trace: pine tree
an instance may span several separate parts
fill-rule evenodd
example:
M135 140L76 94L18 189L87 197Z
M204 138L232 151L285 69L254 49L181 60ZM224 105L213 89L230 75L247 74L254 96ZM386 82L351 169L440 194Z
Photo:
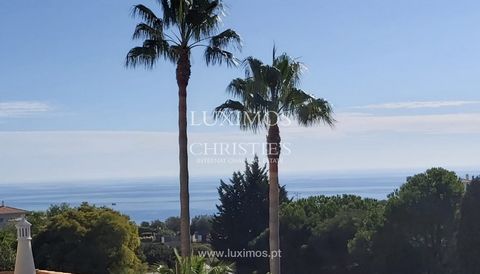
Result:
M234 173L229 183L222 181L218 189L220 204L216 206L219 212L213 217L212 238L212 245L217 250L236 250L240 251L244 249L249 250L251 242L256 239L259 235L265 232L268 227L268 223L269 205L268 200L269 186L266 166L261 166L257 156L252 163L245 162L245 170L243 173L239 171ZM244 258L235 258L238 272L242 274L242 269L251 267L254 263L252 259ZM280 190L280 200L282 203L288 201L287 195L284 185Z

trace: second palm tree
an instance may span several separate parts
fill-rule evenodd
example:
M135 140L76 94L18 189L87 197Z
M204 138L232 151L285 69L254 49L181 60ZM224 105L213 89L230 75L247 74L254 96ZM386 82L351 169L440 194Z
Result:
M286 54L276 56L274 48L272 65L265 65L260 60L250 57L245 60L246 70L244 79L240 78L233 79L226 90L233 95L235 100L229 100L215 109L215 115L217 119L227 115L229 119L236 119L242 130L251 130L255 132L261 128L266 128L268 132L266 140L267 144L267 154L269 165L269 230L270 260L270 274L280 274L280 255L279 212L279 190L278 165L281 148L280 130L278 125L281 119L295 119L301 126L310 126L321 122L333 127L332 108L326 100L313 97L297 87L303 70L303 65Z

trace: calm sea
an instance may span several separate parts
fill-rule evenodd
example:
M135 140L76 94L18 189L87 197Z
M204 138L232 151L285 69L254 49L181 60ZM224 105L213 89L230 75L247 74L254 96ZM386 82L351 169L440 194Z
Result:
M5 200L7 205L28 210L45 210L52 204L66 203L75 206L85 201L100 206L107 206L128 215L136 222L165 218L179 215L178 183L173 180L134 180L127 182L123 181L75 182L48 184L26 184L4 185L0 186L0 200ZM286 186L289 196L293 198L301 198L316 195L354 194L364 197L384 199L405 181L405 176L384 176L386 177L356 178L333 178L315 179L290 177L281 179L281 184ZM218 202L217 188L220 184L218 179L192 181L190 185L191 193L191 215L210 214L217 212L215 206Z

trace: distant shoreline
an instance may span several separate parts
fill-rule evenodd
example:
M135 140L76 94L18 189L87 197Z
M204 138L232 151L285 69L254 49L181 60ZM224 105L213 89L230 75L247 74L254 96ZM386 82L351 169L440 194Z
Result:
M83 202L109 207L129 216L136 222L147 221L158 219L162 220L168 217L179 215L179 201L178 184L175 179L148 179L121 180L79 181L60 183L25 183L3 184L0 199L5 201L8 205L32 211L45 210L52 204L67 203L75 207ZM367 198L384 199L406 181L406 177L415 174L410 172L408 176L395 174L371 176L340 176L329 178L313 176L288 175L280 177L280 183L286 186L289 197L295 199L318 195L330 195L352 194ZM190 186L192 216L203 214L214 214L217 210L218 197L217 188L220 183L220 178L200 179L192 179ZM228 182L228 177L223 181Z
M405 178L412 175L423 172L430 167L417 167L413 168L387 169L369 169L347 170L330 170L326 171L286 172L281 175L280 179L290 180L295 179L301 179L303 180L311 178L325 180L329 179L356 178L366 179L371 178L398 177ZM59 179L31 181L19 181L15 180L9 181L1 181L5 179L0 178L0 186L19 185L31 185L35 184L41 186L47 186L67 183L72 185L79 184L85 185L86 184L130 184L135 181L142 182L156 182L164 184L176 184L179 179L175 176L160 176L156 177L141 177L119 178L101 178L79 179ZM217 181L229 179L235 170L221 174L203 175L195 175L190 178L192 183L198 183L215 180ZM446 169L456 172L458 176L462 177L466 174L480 174L480 169L477 167L448 167L447 165Z

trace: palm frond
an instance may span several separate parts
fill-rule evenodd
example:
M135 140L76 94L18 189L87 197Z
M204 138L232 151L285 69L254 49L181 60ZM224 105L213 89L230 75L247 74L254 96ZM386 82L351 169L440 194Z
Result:
M325 100L321 98L316 98L299 89L292 89L290 96L287 98L287 102L284 102L284 110L287 115L291 117L296 119L301 125L306 126L310 126L319 123L323 123L330 126L334 126L335 120L333 117L333 110L330 104Z
M216 32L217 32L221 21L221 17L218 15L207 15L203 14L199 16L198 16L196 20L198 21L191 22L192 19L188 19L191 24L191 33L195 41L199 41L212 35Z
M235 78L227 87L227 92L231 93L235 98L239 99L242 103L249 111L253 111L255 112L259 111L266 112L271 108L272 101L269 100L267 95L254 89L255 84L252 78L245 79Z
M176 61L176 57L175 52L166 40L156 40L148 39L144 41L143 46L133 48L128 52L125 63L126 67L136 67L142 65L149 69L153 68L156 61L161 57L172 62Z
M206 16L206 20L209 17L218 16L220 17L225 15L224 10L224 6L221 0L192 0L192 9L200 12Z
M162 20L157 17L153 11L144 5L140 4L133 6L132 12L132 16L135 17L139 17L147 24L151 27L154 28L158 29L163 27L163 23Z
M160 264L157 268L158 273L163 274L235 274L235 264L228 264L217 260L209 262L205 257L192 255L187 257L181 257L176 249L174 249L175 259L175 267L171 269Z
M301 76L306 68L304 64L291 58L285 52L283 54L277 57L274 61L273 66L280 70L281 74L282 74L283 84L284 87L293 87L297 86L300 80Z
M265 65L263 71L263 80L265 83L270 89L270 91L272 95L272 99L277 97L278 87L282 82L282 76L281 71L277 68L273 66Z
M245 78L249 80L246 88L248 89L250 93L256 92L264 96L268 96L267 94L268 90L268 86L265 80L266 74L265 76L265 71L269 68L265 65L258 59L251 57L247 57L243 62L245 69Z
M228 29L214 36L210 39L210 45L211 47L224 48L231 46L239 50L241 49L242 45L242 40L240 36L235 31L231 29Z
M238 65L238 61L232 53L228 51L222 49L218 47L215 47L207 46L204 55L207 65L214 65L218 64L220 65L224 63L228 66L236 66Z
M261 112L253 111L246 106L242 103L238 101L232 100L227 100L226 102L219 106L215 108L214 115L214 119L219 120L223 118L240 125L241 130L251 130L255 132L261 127L264 126L265 113Z
M163 12L163 21L165 25L165 26L169 27L177 23L178 22L177 17L177 11L180 4L180 1L185 1L183 0L158 0L158 1L162 8Z
M298 123L304 126L309 126L318 123L323 123L333 127L335 122L331 105L326 100L316 98L297 88L296 86L299 81L304 68L303 64L285 54L277 56L275 47L272 54L273 60L273 65L265 65L259 60L253 57L246 58L243 62L245 69L245 79L239 78L233 79L226 89L237 101L233 100L229 100L215 109L216 113L216 119L218 119L220 114L238 121L241 129L247 129L255 131L272 123L277 122L282 115L296 119Z
M221 262L216 265L209 268L207 274L234 274L235 272L235 264L233 263L229 264Z
M247 107L253 111L258 112L266 112L275 111L277 110L273 107L274 103L272 99L271 101L271 98L262 96L263 95L257 92L253 92L244 98L244 103Z
M243 62L243 63L245 67L245 77L248 78L254 78L261 79L262 77L262 72L263 62L258 59L255 58L250 56L246 58Z
M233 79L227 87L226 91L231 94L235 97L238 98L242 98L242 97L246 92L247 90L248 80L246 80L239 78L235 78L237 79Z
M217 0L193 0L191 8L187 13L186 20L191 29L191 33L196 41L198 41L202 39L213 35L217 31L220 24L224 15L222 2Z
M239 112L243 112L247 110L246 109L245 107L241 102L232 100L227 100L226 102L215 108L214 117L214 119L218 119L220 117L219 115L223 114L234 115L238 115Z
M136 67L140 65L142 65L146 67L147 68L152 68L158 58L158 56L155 50L156 49L144 47L133 47L128 53L126 58L125 65L128 67Z
M217 13L218 14L224 15L224 6L222 1L220 0L195 0L195 2L193 2L204 10L209 14Z
M164 39L163 34L163 29L162 27L158 28L154 28L149 25L144 23L139 23L136 27L133 34L132 39L141 39L141 38L157 40L162 40Z

